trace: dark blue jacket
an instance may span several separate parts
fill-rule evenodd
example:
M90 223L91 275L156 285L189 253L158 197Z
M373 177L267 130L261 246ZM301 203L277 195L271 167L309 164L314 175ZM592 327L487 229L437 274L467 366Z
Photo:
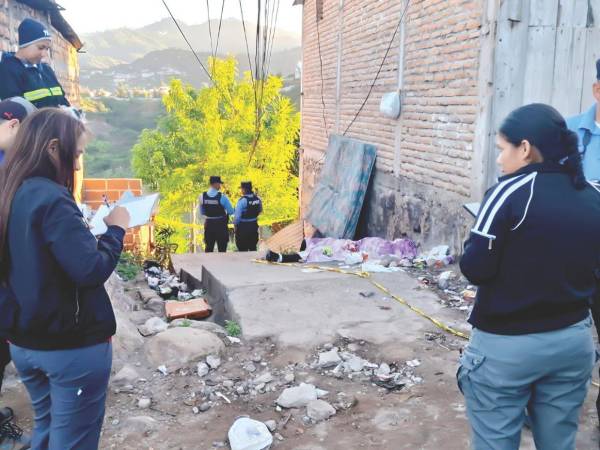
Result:
M575 189L568 174L558 165L534 164L503 178L487 192L474 227L466 243L460 265L462 271L469 281L479 286L477 297L469 321L475 328L495 334L514 335L550 331L564 328L588 317L590 302L597 289L596 275L600 264L600 194L591 184L582 190Z
M121 254L124 232L121 228L113 226L98 240L90 232L78 207L67 189L46 178L32 178L23 182L13 200L8 229L8 246L10 265L6 295L0 296L0 328L12 343L26 348L47 350L84 347L108 340L116 332L116 323L112 307L104 285L114 270Z
M0 63L0 99L4 99L17 96L26 98L38 108L47 107L70 106L63 90L53 70L48 64L43 63L34 65L23 62L11 53L3 53Z

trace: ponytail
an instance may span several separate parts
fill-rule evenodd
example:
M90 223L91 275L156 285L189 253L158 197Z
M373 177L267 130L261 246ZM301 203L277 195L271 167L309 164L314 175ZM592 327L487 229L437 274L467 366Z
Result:
M562 162L568 174L570 174L574 187L578 190L583 189L587 184L583 169L581 153L579 152L578 143L578 137L576 133L568 129L565 129L562 134L561 139L561 144L565 152L568 156Z

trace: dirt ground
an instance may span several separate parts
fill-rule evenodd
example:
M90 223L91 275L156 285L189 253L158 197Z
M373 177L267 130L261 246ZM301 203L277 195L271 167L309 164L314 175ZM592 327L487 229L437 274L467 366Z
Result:
M390 390L375 384L366 371L335 377L330 369L315 367L319 354L334 347L375 364L386 363L393 367L406 367L407 361L386 361L379 346L366 342L338 338L325 346L306 348L283 348L267 338L247 343L241 335L241 342L232 344L229 339L221 337L226 344L220 366L201 378L195 362L165 375L148 364L142 348L122 354L115 353L115 372L127 364L137 372L135 379L126 385L111 384L100 449L199 449L228 448L227 432L237 417L247 416L260 421L275 421L273 448L304 450L327 450L368 448L387 449L465 450L469 448L469 435L463 399L456 387L454 370L441 363L450 356L457 359L465 342L432 329L410 344L410 353L418 358L418 364L411 372L416 383ZM330 419L316 423L307 418L306 408L285 409L277 407L276 400L283 390L300 383L309 383L328 393L322 398L336 407L337 413ZM20 426L31 430L31 413L26 392L14 375L9 375L1 401L15 408ZM600 448L594 400L597 388L592 388L583 410L577 449L586 450ZM136 307L135 293L141 282L120 283L116 300L127 306L137 325L153 315ZM525 430L521 449L534 449L530 433ZM257 385L256 379L267 372L272 380ZM140 406L140 399L150 399L150 407ZM432 284L436 274L427 274L431 280L422 284ZM415 316L407 320L423 320Z

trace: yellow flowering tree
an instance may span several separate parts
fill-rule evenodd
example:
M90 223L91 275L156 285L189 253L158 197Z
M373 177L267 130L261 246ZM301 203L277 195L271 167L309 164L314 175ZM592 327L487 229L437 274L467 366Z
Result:
M207 189L209 175L220 175L225 183L224 190L234 204L240 196L239 187L241 181L250 180L263 200L265 209L260 222L266 224L294 219L298 213L298 177L295 171L297 154L296 141L299 129L299 116L290 99L280 94L284 83L280 77L270 76L259 90L248 72L239 79L235 58L211 60L209 70L213 73L214 85L197 90L177 80L171 81L169 93L162 98L168 113L155 129L144 131L134 148L132 164L135 173L148 187L161 193L161 205L157 222L171 225L176 231L174 241L182 252L189 250L191 241L201 232L201 227L194 225L194 212L199 194ZM257 122L257 101L260 107Z

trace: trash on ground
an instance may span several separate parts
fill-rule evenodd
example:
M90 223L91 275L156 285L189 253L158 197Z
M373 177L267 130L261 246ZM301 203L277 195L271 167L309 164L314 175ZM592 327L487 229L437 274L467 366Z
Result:
M262 450L267 449L273 444L273 438L270 431L264 423L246 417L242 417L237 419L231 427L228 433L229 443L232 450Z

